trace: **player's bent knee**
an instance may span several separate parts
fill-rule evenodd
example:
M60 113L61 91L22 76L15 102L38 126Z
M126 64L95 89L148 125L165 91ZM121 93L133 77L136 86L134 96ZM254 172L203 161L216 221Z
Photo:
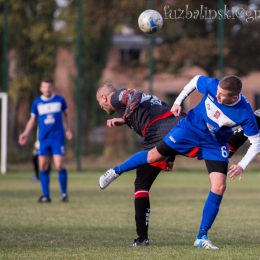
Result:
M165 159L165 157L160 154L157 150L156 147L154 148L148 152L147 159L148 163L150 164L156 162L161 161Z

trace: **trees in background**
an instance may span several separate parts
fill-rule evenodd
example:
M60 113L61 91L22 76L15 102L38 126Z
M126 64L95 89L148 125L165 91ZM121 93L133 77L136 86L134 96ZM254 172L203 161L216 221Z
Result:
M84 134L86 129L91 128L104 122L105 114L100 112L95 96L101 74L106 64L107 56L112 44L112 37L115 31L119 31L121 24L126 24L134 29L137 34L144 34L139 30L137 22L139 14L144 10L148 8L148 4L153 2L153 8L159 11L164 19L164 25L159 34L163 39L163 43L159 46L160 54L154 62L155 72L178 73L180 68L196 65L206 70L210 76L215 75L218 68L218 24L219 18L213 19L178 18L180 14L179 10L194 12L200 8L219 11L218 1L174 0L176 1L164 0L143 1L135 0L99 0L97 5L95 0L82 1L83 5L82 12L82 55L81 59L82 65L82 126ZM16 148L19 129L24 127L17 119L17 112L21 111L21 104L29 113L29 107L33 98L38 94L39 82L43 76L53 77L57 47L62 44L67 46L76 54L77 24L77 0L64 1L68 4L60 8L55 0L20 1L8 0L8 18L9 34L8 42L9 48L9 58L14 66L10 68L9 83L9 93L12 109L9 114L9 131L11 139L12 148ZM258 52L260 41L259 29L260 11L250 15L255 19L246 19L245 14L228 19L224 19L224 50L225 69L229 69L240 76L260 68L260 56ZM248 11L248 9L259 10L259 0L240 0L238 1L225 1L226 8L231 9ZM0 0L0 29L3 33L3 0Z
M57 42L57 38L53 26L53 16L57 6L55 0L46 1L42 0L34 1L27 1L23 0L19 1L13 0L8 0L8 46L9 50L8 54L9 58L9 81L8 86L9 102L11 107L9 115L9 135L12 149L18 147L17 140L19 131L19 127L17 114L21 107L21 105L30 104L32 100L38 93L40 81L44 76L52 77L55 64L55 57ZM1 8L3 16L3 1L1 1ZM3 31L3 23L1 23L1 31Z

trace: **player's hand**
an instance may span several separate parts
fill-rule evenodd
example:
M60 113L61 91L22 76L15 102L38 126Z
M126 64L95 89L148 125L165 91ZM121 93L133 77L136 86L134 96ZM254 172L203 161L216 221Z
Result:
M163 170L166 171L172 171L173 167L173 164L175 163L171 162L167 162L167 165L165 169Z
M180 105L174 104L171 109L171 111L175 116L179 116L182 110L182 107Z
M72 138L72 132L69 130L67 130L66 133L66 138L69 140L73 139Z
M18 143L22 146L26 144L28 136L29 135L23 133L19 135L19 138Z
M228 176L229 174L231 179L235 179L238 175L239 177L239 182L242 178L243 168L241 166L237 165L232 165L229 169L228 174Z
M107 120L107 126L111 128L111 127L116 126L121 126L125 124L125 123L124 119L120 118L112 118L114 119Z

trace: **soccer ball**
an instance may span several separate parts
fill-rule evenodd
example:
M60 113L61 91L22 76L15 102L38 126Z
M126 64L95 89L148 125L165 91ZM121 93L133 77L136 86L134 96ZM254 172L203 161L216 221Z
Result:
M138 24L140 29L145 33L149 34L153 34L159 31L162 27L163 23L163 19L160 13L154 10L149 9L141 13L138 19Z

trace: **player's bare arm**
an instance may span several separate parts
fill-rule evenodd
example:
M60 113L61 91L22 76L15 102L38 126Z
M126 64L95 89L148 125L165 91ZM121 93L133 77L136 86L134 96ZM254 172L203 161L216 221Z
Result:
M28 136L35 125L36 121L36 117L35 116L31 116L29 120L26 125L25 129L23 133L19 135L19 138L18 143L21 145L25 145L27 141L28 137Z
M66 137L69 141L70 140L71 140L73 135L72 134L70 126L71 125L70 123L70 119L68 110L63 113L64 115L64 119L66 127L66 133L65 131Z
M117 126L121 126L125 124L125 120L121 118L115 118L107 120L107 126L111 128L112 127Z

